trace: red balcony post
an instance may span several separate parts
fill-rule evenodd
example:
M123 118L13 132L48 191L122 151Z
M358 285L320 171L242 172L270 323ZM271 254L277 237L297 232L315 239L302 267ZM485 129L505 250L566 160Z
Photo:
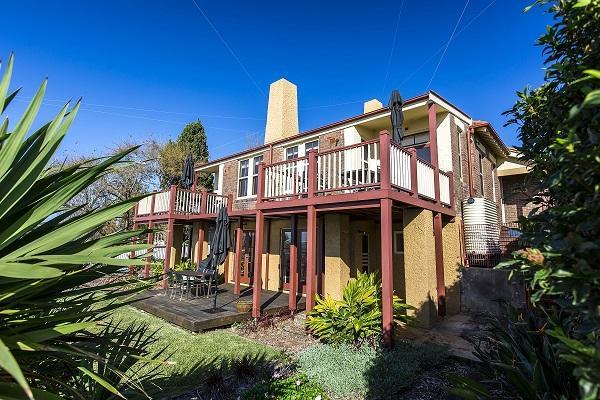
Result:
M314 197L317 189L317 152L312 148L308 153L308 197L310 198Z
M452 209L455 209L455 202L454 181L454 175L452 171L447 172L447 173L449 177L449 204Z
M174 214L176 210L176 202L177 186L175 185L171 185L170 189L169 202L169 214Z
M173 217L168 219L165 244L165 255L163 271L164 275L163 276L162 288L166 289L167 285L167 280L166 273L170 270L171 260L171 250L173 245L174 225L174 221Z
M151 196L150 216L151 218L154 214L155 204L156 197L156 193L153 193Z
M241 264L243 233L243 219L239 217L238 224L236 231L235 253L234 260L234 294L239 295L240 293Z
M202 188L201 193L201 201L200 214L206 214L207 212L208 193L206 189L204 188Z
M262 202L264 195L264 178L265 170L264 166L265 166L264 162L260 162L258 168L258 177L257 186L258 184L257 193L257 203L258 203Z
M380 157L381 179L381 190L387 190L391 189L391 172L390 161L391 141L389 132L386 130L380 131Z
M227 197L227 209L229 213L231 213L233 209L233 196L232 194L228 194Z
M150 253L146 258L144 272L144 278L148 278L150 274L151 257ZM154 244L154 232L149 232L147 238L147 244L152 245ZM150 221L148 225L149 230L154 228L154 222Z
M435 200L438 205L440 202L439 171L438 156L437 131L437 121L436 106L434 102L430 101L428 104L428 123L430 138L430 147L431 163L434 168L434 186Z
M261 301L262 279L262 259L263 253L264 219L264 212L257 209L256 214L255 240L254 261L253 299L252 317L257 318L261 315ZM259 179L260 181L260 174ZM260 193L260 186L259 191Z
M393 344L394 313L393 304L393 274L392 229L392 200L387 198L380 200L380 204L381 254L382 299L383 338L385 345L391 347Z
M434 215L433 228L434 226L434 242L436 266L436 282L438 306L438 316L445 316L446 314L445 282L444 271L443 249L442 232L442 214L437 211Z
M417 178L418 180L417 167L417 154L415 148L409 148L408 151L410 154L410 164L411 186L412 197L418 197L418 185Z
M198 264L203 258L203 254L205 237L205 232L204 225L201 221L198 225L199 229L198 230L198 247L196 263Z
M313 309L315 303L316 283L317 241L317 215L315 205L309 205L307 208L307 260L306 283L306 310L309 311Z
M298 255L297 240L297 224L298 218L296 214L293 214L291 218L291 237L289 253L290 262L289 267L289 299L288 306L291 311L295 311L297 307L296 300L298 283L297 268Z

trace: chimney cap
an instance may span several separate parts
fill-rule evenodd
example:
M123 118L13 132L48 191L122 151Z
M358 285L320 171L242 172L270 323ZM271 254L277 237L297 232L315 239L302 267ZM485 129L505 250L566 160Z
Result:
M368 113L383 108L383 106L382 102L377 99L371 99L371 100L364 102L363 113Z

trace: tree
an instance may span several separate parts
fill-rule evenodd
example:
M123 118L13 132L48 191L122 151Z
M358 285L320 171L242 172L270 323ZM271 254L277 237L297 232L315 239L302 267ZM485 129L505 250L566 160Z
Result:
M538 41L546 57L545 84L533 90L527 88L518 94L518 101L507 113L510 117L509 123L518 125L523 160L531 166L531 178L538 183L540 195L533 199L539 206L537 214L524 221L524 239L531 246L514 253L514 260L498 266L524 276L534 308L525 319L521 317L511 322L501 335L493 334L490 349L481 351L482 359L491 367L491 371L512 384L523 398L569 398L600 399L600 70L600 0L558 1L536 1L554 15L555 22Z
M169 140L159 151L160 179L160 186L165 189L172 185L178 185L180 181L186 156L186 153L183 147L177 142Z
M144 388L138 379L144 368L150 369L156 361L144 348L152 342L143 323L123 326L102 320L132 295L150 286L150 282L132 282L126 278L106 281L127 265L144 265L144 259L118 259L118 255L149 248L144 244L132 244L132 239L149 232L143 229L130 231L122 230L106 236L97 235L99 227L130 210L140 198L135 197L84 213L80 212L83 205L72 207L67 206L79 193L103 177L112 174L116 166L136 151L135 147L98 160L93 163L73 164L65 168L47 167L79 110L80 102L71 107L67 102L53 120L32 133L29 132L43 101L47 83L44 81L17 123L10 127L6 117L0 125L0 285L0 392L3 398L75 399L90 398L100 399L120 397L132 392L144 393ZM13 67L12 54L0 83L0 112L3 117L7 107L18 91L7 95Z
M209 152L207 143L207 139L204 127L200 121L196 121L187 124L178 137L177 141L185 152L185 154L191 153L196 164L206 164L209 160ZM198 175L198 186L203 187L209 190L212 190L213 181L212 174L202 173Z

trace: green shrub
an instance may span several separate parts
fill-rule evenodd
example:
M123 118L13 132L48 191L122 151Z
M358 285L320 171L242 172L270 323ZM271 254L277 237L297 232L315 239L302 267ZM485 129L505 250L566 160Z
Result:
M359 272L356 278L349 281L343 291L343 300L335 300L329 295L323 298L317 295L315 308L308 314L306 325L311 332L325 342L330 343L350 343L357 344L367 341L375 341L382 335L381 288L381 283L375 281L375 274L364 274ZM393 300L395 316L400 322L407 323L413 319L405 314L407 310L414 308L402 302L395 295Z
M241 400L260 400L269 399L292 400L314 400L316 399L327 400L328 398L323 389L314 383L310 383L305 375L297 375L286 379L270 381L265 383L259 384L252 388L242 393Z
M416 345L405 342L400 342L391 350L378 349L370 346L353 347L347 344L333 345L320 344L309 348L299 354L297 360L299 371L305 374L311 381L319 384L330 394L343 397L354 395L364 396L369 399L376 398L397 398L397 394L409 387L419 370L430 368L443 362L447 356L445 347L430 345Z

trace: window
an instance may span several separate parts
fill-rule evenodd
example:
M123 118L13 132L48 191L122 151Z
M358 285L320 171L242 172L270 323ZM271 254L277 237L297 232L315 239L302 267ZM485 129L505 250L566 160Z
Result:
M458 156L459 172L459 176L462 183L463 180L462 159L462 129L459 127L457 127L458 150Z
M258 177L259 165L263 160L263 155L254 157L253 175L252 194L253 196L257 195L258 185Z
M242 160L239 164L239 178L238 193L238 197L244 197L248 196L248 174L249 160Z
M257 195L258 187L258 173L259 165L263 160L262 154L248 159L242 160L239 161L238 192L237 197L240 198L255 196Z
M291 159L298 158L298 146L294 146L286 149L286 159Z
M308 141L305 145L305 154L308 154L309 151L314 149L314 150L318 151L319 149L319 141L317 140L309 142Z
M483 156L480 152L479 154L479 165L480 185L480 192L483 197L484 194L484 182L483 163Z
M402 147L415 148L417 153L417 157L429 162L431 161L431 155L429 145L429 133L427 132L417 134L408 136L407 136L402 139Z
M403 231L394 231L393 239L394 237L393 246L394 254L404 254L404 244Z
M366 233L362 235L361 246L361 264L362 272L364 273L368 273L369 271L369 237Z

